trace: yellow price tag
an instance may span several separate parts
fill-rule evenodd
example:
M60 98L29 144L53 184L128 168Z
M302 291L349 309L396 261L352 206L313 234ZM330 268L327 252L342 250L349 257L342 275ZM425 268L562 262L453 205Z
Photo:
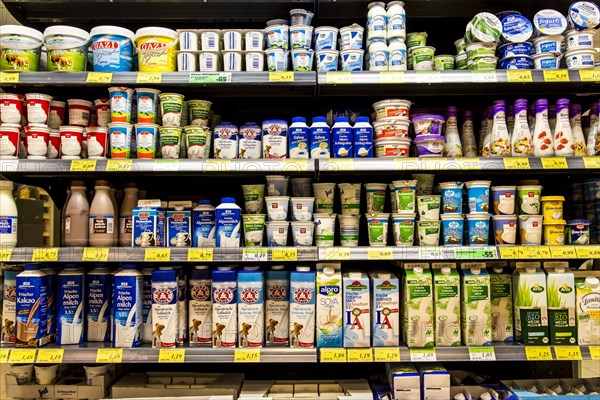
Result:
M292 159L285 159L283 160L284 166L284 171L298 171L303 172L308 171L308 160Z
M379 249L377 248L370 248L369 247L367 256L368 260L393 260L394 256L393 253L393 249L389 248L383 248Z
M600 258L600 246L594 245L589 245L585 246L575 246L576 251L577 255L577 258L582 259L595 259Z
M292 261L297 261L297 248L287 247L277 248L273 247L272 250L272 261L285 261L283 262Z
M600 80L600 70L596 69L588 69L584 70L580 70L579 72L580 78L581 81L586 82L599 82Z
M380 347L374 349L374 358L375 362L399 362L401 361L399 348L378 348Z
M87 262L107 262L109 257L109 253L110 249L108 248L92 248L86 247L83 251L82 261Z
M518 259L519 257L519 252L520 246L499 246L500 256L501 259Z
M33 363L35 359L36 351L35 349L12 349L9 356L8 363L22 363L26 364Z
M0 349L0 364L9 362L8 361L9 353L10 350L6 349Z
M326 363L332 363L346 362L347 358L346 349L340 348L320 348L320 361Z
M117 159L109 159L111 160L107 160L106 169L107 172L131 172L132 170L133 162L134 161L125 159L121 160Z
M121 363L123 356L123 349L104 348L104 349L97 349L96 363Z
M58 261L59 252L59 248L37 248L33 250L32 258L32 262L47 262Z
M480 159L478 158L457 158L453 161L455 161L459 170L480 170L481 168Z
M528 158L522 157L504 157L503 160L505 168L505 169L510 170L519 170L524 169L528 170L531 169L530 163Z
M18 83L19 81L19 73L14 72L12 73L4 72L0 72L0 83Z
M12 254L12 249L2 249L4 250L0 250L0 262L9 262L11 258Z
M326 247L325 250L325 259L328 260L350 260L351 256L351 249L346 247Z
M294 80L294 72L290 71L286 71L288 72L270 72L269 75L269 82L293 82Z
M147 248L145 251L144 261L149 262L166 262L170 261L170 249L158 248Z
M379 74L380 80L380 84L400 84L405 83L405 79L404 72L380 72Z
M533 82L532 74L530 70L506 70L507 81L510 83Z
M329 84L351 84L352 82L352 73L350 72L327 72L326 79L326 83Z
M96 160L72 160L70 166L70 171L75 172L91 172L95 171L97 162Z
M235 349L234 356L234 362L239 363L256 363L260 362L260 349Z
M158 359L158 363L183 363L185 359L185 349L160 349Z
M600 169L600 157L583 157L583 159L584 165L586 169Z
M526 259L541 259L550 258L551 256L550 250L549 246L522 246L520 250L520 257Z
M373 352L371 348L351 348L347 350L347 362L373 362Z
M112 73L96 72L89 72L87 73L86 82L89 83L105 83L103 84L111 83L113 74Z
M589 350L591 359L594 360L600 360L600 346L589 346Z
M567 161L565 157L543 157L541 158L542 166L545 169L568 169L568 166Z
M555 259L570 259L577 258L577 255L574 246L550 246L550 250L552 258Z
M554 360L549 346L526 346L525 349L526 353L526 357L528 361L549 361Z
M39 363L63 363L64 349L39 349L38 352L36 362Z
M582 355L581 350L579 346L555 346L554 349L557 360L582 360Z
M190 248L188 251L188 262L213 262L214 251L213 249L205 248L207 249L201 248Z
M543 73L545 82L569 82L569 75L568 70L543 70Z
M354 160L352 159L330 159L328 162L328 170L343 171L354 171Z
M162 79L162 73L158 72L138 72L137 76L136 83L141 84L157 84L161 83Z

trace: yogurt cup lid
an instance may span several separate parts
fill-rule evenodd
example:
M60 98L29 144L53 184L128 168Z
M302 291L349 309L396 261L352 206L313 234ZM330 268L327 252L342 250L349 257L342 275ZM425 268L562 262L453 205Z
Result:
M564 32L567 26L567 21L564 15L556 10L550 9L544 9L539 11L534 15L533 20L534 25L537 30L544 34L548 34L559 35Z
M2 25L2 35L23 35L32 37L40 41L43 41L44 37L43 33L35 29L23 26L17 25Z
M273 19L275 20L270 20L266 22L266 26L269 27L275 25L289 25L289 21L284 19Z
M567 225L592 225L592 221L588 220L567 220Z
M490 216L490 214L488 213L469 213L471 214L466 214L466 218L470 220L475 219L482 219L489 220Z
M543 225L565 225L567 224L565 220L555 220L551 221L545 220L543 221Z
M392 216L393 219L405 219L403 220L409 219L413 219L413 221L416 217L416 213L393 213Z
M441 214L440 217L441 220L464 220L463 214L458 214L458 213L456 214Z
M133 40L135 36L134 32L125 28L120 27L116 26L105 25L103 26L97 26L93 28L90 32L90 37L97 35L116 35L123 36L129 38Z
M362 32L364 31L364 28L361 26L355 23L354 24L340 28L340 32L346 32L350 30L358 30ZM389 4L391 4L390 2Z
M164 36L176 39L178 38L178 33L175 31L167 28L157 27L145 27L137 30L135 34L135 41L139 40L140 37L149 36Z
M442 122L445 122L445 118L441 115L433 114L422 114L416 116L412 118L413 124L415 121L430 120Z
M90 35L87 31L74 27L62 25L56 25L47 28L44 32L44 40L46 40L48 36L62 35L66 35L73 36L80 38L83 40L89 40Z
M324 31L333 31L338 32L338 28L331 26L320 26L315 28L315 32Z
M435 135L432 134L428 135L419 135L415 137L414 142L416 143L428 141L441 141L445 142L446 140L445 136L439 135Z

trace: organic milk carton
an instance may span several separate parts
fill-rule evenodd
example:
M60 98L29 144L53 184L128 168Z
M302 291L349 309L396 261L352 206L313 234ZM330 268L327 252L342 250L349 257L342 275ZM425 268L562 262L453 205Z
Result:
M219 269L212 272L212 297L213 301L212 314L212 321L213 325L212 336L212 347L236 347L237 331L237 291L236 272L231 270L227 267L219 267Z
M20 273L16 276L16 347L40 347L46 344L48 340L47 331L47 278L46 274L39 270L37 265L27 264L24 271Z
M20 271L6 270L4 272L3 293L2 316L2 323L0 343L5 344L15 344L16 319L16 297L17 293L16 286L16 277L19 272Z
M167 247L191 247L193 238L192 227L192 201L171 201L168 203L167 218L167 225L166 229L167 237Z
M485 263L464 263L461 267L463 272L461 314L462 334L465 345L470 346L474 346L491 345L492 338L491 333L491 310L490 287L490 278L485 268Z
M408 263L404 264L403 289L403 301L404 305L403 316L403 323L404 341L408 347L434 347L434 321L432 283L432 277L427 263Z
M343 316L342 283L341 264L337 263L321 263L317 265L316 283L317 287L316 315L317 321L317 347L343 347L343 330L342 326Z
M547 310L546 281L546 276L544 272L540 267L540 263L534 262L518 262L513 277L513 287L515 292L514 301L514 310L516 339L521 343L527 345L549 345L548 317Z
M315 273L310 271L310 267L304 266L297 266L295 271L290 272L290 310L289 315L290 347L314 347L315 329L315 321L316 277Z
M273 265L270 270L266 272L265 320L265 342L267 346L287 346L289 343L289 324L290 294L290 283L289 272L285 271L283 265Z
M77 264L67 264L63 270L58 274L57 281L57 342L58 345L72 344L81 344L83 340L83 336L85 316L84 306L85 280L84 275L79 269Z
M173 270L161 270L152 271L152 284L151 288L152 308L152 321L153 325L152 340L152 348L172 348L176 346L178 342L178 293L179 289L178 286L177 271Z
M189 307L188 322L189 330L188 334L190 346L211 346L212 338L212 311L211 288L211 276L207 266L196 266L191 272L189 283L189 290L188 297Z
M460 277L454 263L433 263L432 268L434 279L434 288L435 346L461 346L460 293Z
M242 348L247 347L262 347L264 335L264 277L262 271L250 271L247 270L238 272L238 286L237 290L238 296L237 300L238 306L238 347Z
M87 342L102 342L109 341L109 330L111 310L111 303L112 277L108 268L95 268L87 274L87 280L88 296L86 312L87 318Z
M547 273L547 290L548 312L548 320L550 340L550 345L577 345L576 307L575 300L576 297L574 276L568 266L568 262L544 262L544 268Z
M579 276L579 272L575 279L576 291L577 316L578 336L579 345L600 345L600 281L597 276Z
M371 331L371 319L370 315L371 309L369 288L370 284L368 276L364 273L360 272L350 272L343 275L344 304L344 347L371 347L370 335Z
M490 275L490 290L492 327L492 342L505 342L510 343L514 341L514 337L513 330L514 326L513 317L513 303L512 278L510 272L506 268L506 263L498 262L500 263L488 263L488 271Z
M152 313L151 311L152 307L151 284L152 284L152 274L155 269L156 268L148 267L142 269L143 280L142 291L142 337L143 343L151 343L153 334Z
M387 272L375 272L369 274L372 293L372 312L373 334L373 347L399 346L400 332L400 316L399 279L392 274Z
M142 342L142 321L143 275L137 270L135 264L121 264L121 270L114 275L113 306L113 327L112 342L114 347L121 348L139 347Z

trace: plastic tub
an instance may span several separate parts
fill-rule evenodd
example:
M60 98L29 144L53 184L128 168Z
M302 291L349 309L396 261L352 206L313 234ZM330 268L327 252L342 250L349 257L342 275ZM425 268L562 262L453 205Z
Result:
M264 233L265 221L265 214L242 214L242 221L244 233L244 243L245 247L257 247L262 246Z
M272 25L267 27L265 30L266 39L268 48L279 48L284 50L288 50L289 46L289 26L285 25Z
M162 121L162 126L167 127L179 127L181 122L181 117L183 105L184 96L180 94L174 93L159 93L161 115Z
M478 57L471 60L470 58L467 62L467 65L470 70L492 70L496 69L498 58L490 56L486 56L484 57Z
M395 246L413 246L414 244L415 220L416 214L412 213L396 213L392 215L394 242Z
M499 53L499 56L501 59L509 57L522 56L530 56L533 49L533 45L528 42L523 42L521 43L508 43L503 45L498 49Z
M130 158L130 152L132 133L132 124L118 122L108 124L109 132L110 154L110 158L117 159L126 159Z
M97 26L92 29L90 33L93 58L93 67L94 71L103 72L126 72L132 70L133 48L134 33L127 29L115 26Z
M414 141L415 145L416 145L419 156L429 156L427 157L436 156L442 156L443 150L446 140L444 136L440 135L422 135L416 137Z
M333 214L334 202L334 198L336 183L313 183L313 188L315 200L315 212L320 213L324 213Z
M110 99L96 99L94 102L96 117L96 121L97 125L107 127L111 120ZM51 104L51 114L50 116L52 120L54 105L53 107L54 100ZM62 107L62 114L64 117L64 105L57 105L57 107ZM61 101L56 103L62 103ZM59 124L56 128L58 129ZM62 125L62 119L61 122Z
M265 50L265 53L267 61L267 67L268 71L273 72L280 72L287 71L288 63L288 52L280 48L272 48Z
M566 221L562 220L548 222L546 221L543 222L544 244L547 245L565 245L565 229Z
M212 136L210 128L202 126L193 125L184 127L184 141L188 160L189 159L206 159L210 157L211 138Z
M562 54L561 48L564 37L561 35L552 35L550 36L542 36L534 40L533 43L535 51L535 54L548 53Z
M313 32L313 27L306 25L298 25L290 27L290 47L292 50L297 49L309 49L311 48Z
M579 245L586 245L590 244L590 227L593 223L589 220L568 220L566 228L566 240L568 244Z
M587 69L593 69L596 55L596 49L588 49L586 50L577 50L569 51L565 54L565 58L566 64L568 69L576 70Z
M268 196L288 196L288 189L289 177L285 176L277 175L266 175L267 185L267 192Z
M0 34L0 51L3 55L0 59L0 71L34 72L39 70L41 50L43 44L44 36L42 33L34 29L18 25L3 25Z
M489 212L489 194L491 181L485 181L481 180L479 181L474 181L466 182L469 210L470 213L478 213Z
M560 69L560 61L562 58L562 54L548 53L540 53L533 56L534 69Z
M315 39L315 51L326 50L337 50L337 44L338 28L333 27L329 26L322 26L314 29ZM361 46L359 49L363 47Z
M440 214L441 196L437 195L429 195L427 196L417 196L417 207L418 213L420 220L425 221L440 220Z
M290 222L269 222L266 224L267 238L267 242L269 247L287 246Z
M158 120L158 109L160 90L145 88L136 88L137 106L137 119L138 123L148 123L155 124Z
M466 51L468 59L474 59L477 57L495 56L496 50L496 42L476 42L466 46Z
M492 201L494 214L499 215L511 215L515 214L515 206L516 190L516 186L497 186L491 187Z
M307 49L296 49L291 51L293 71L308 71L312 70L313 64L313 58L314 54L313 50Z
M566 51L585 49L594 49L594 38L596 34L595 30L588 29L579 31L577 30L572 30L565 34L566 47Z
M294 246L312 246L314 238L314 234L315 226L314 222L302 222L297 221L291 222L292 234L293 238Z
M316 225L315 230L315 238L317 246L325 246L329 247L334 245L335 229L336 214L331 214L317 213L313 215L314 221Z
M468 232L469 245L487 245L489 239L490 219L490 215L487 213L472 213L466 215L467 220Z
M532 64L531 57L527 56L518 56L514 57L509 57L499 60L499 68L506 70L526 70L530 69Z
M407 118L406 120L388 121L375 121L373 124L375 140L387 138L391 138L398 139L396 138L404 139L408 138L410 122Z
M517 14L513 14L504 17L501 22L502 24L502 37L505 41L515 43L525 42L530 39L533 33L533 25L526 17Z
M90 117L93 103L91 101L76 99L69 99L68 102L69 124L72 125L86 127L89 125Z
M179 47L181 51L188 51L195 52L199 50L199 37L197 32L193 31L184 31L178 30L179 38Z
M338 67L339 56L339 52L335 50L322 50L315 53L316 61L317 72L330 72L337 71Z
M434 62L435 70L453 70L454 68L454 57L450 55L440 55L434 57Z
M486 12L482 12L475 15L473 19L468 23L465 35L465 41L469 43L478 42L497 42L501 35L503 30L501 21L494 15Z
M365 183L366 197L366 201L367 205L366 209L368 213L379 213L383 212L385 204L387 185L378 183Z
M412 104L410 101L402 99L387 99L373 104L376 115L376 120L379 121L386 120L388 123L392 118L394 123L399 120L408 120L410 111L410 108Z
M245 64L247 72L260 72L264 71L264 52L255 50L256 51L249 51L245 52Z
M446 182L440 183L441 201L441 209L444 214L462 214L462 203L463 193L462 189L465 184L458 182Z
M25 146L27 157L27 159L35 159L39 160L48 158L47 157L49 138L49 128L44 125L32 124L29 126L25 127L26 136L25 137Z
M360 212L361 188L361 184L342 183L338 185L340 193L340 197L342 206L342 215L358 215Z
M22 96L16 94L6 93L0 93L0 122L3 124L20 124L23 116L23 105ZM62 123L62 120L61 120L59 125L59 127ZM64 107L63 109L63 116L64 114Z
M27 107L27 118L29 123L43 124L46 125L48 121L49 116L50 104L53 98L49 95L38 93L27 93L25 96Z
M385 42L374 42L368 47L367 64L367 69L370 71L389 71L389 52L388 47Z
M58 129L50 129L49 136L48 150L47 155L47 159L56 159L59 157L60 141L60 133ZM2 129L0 125L0 130Z
M536 35L553 36L562 35L567 27L567 20L563 14L557 11L549 9L545 9L537 12L533 19L533 23Z
M290 12L290 22L291 26L304 25L310 25L312 21L314 15L312 12L302 9L292 9Z
M389 221L389 214L385 213L378 213L374 214L367 215L367 222L369 245L375 247L387 246L388 229Z
M88 44L90 37L89 33L81 29L68 26L58 25L47 28L44 32L44 42L47 54L47 71L79 72L86 71L87 64Z
M129 123L131 120L131 113L132 105L133 89L122 87L108 87L110 98L111 118L111 122L124 122Z
M158 27L146 27L136 31L135 39L138 55L138 67L140 72L175 72L177 69L177 59L176 54L178 42L178 36L177 32L170 29Z
M438 246L439 242L441 226L441 221L416 221L417 228L417 232L420 246Z
M418 71L429 71L433 70L434 64L434 59L436 48L429 46L418 46L409 48L409 52L413 61L413 70Z
M108 142L108 128L104 127L99 127L95 126L93 127L89 127L86 129L87 135L87 157L90 159L105 159L107 154Z
M83 128L76 126L61 126L59 129L61 142L60 145L60 155L62 159L80 159L81 157L83 138Z
M517 203L518 207L517 209L519 215L539 215L541 208L541 196L542 186L534 185L526 185L524 186L517 186Z
M262 52L264 49L264 32L261 30L251 30L245 32L245 51L258 51Z
M391 182L394 186L394 195L396 196L397 208L398 213L415 213L416 207L416 192L417 180L400 180Z
M287 196L265 196L265 201L267 209L267 215L269 221L285 221L287 220L289 205L290 198Z
M178 159L180 156L181 146L182 144L183 128L175 127L161 126L159 129L159 134L160 154L163 159Z
M591 29L596 28L600 22L600 10L597 5L589 1L578 1L571 4L569 8L567 17L569 25L578 30Z
M304 222L308 221L312 221L312 216L314 208L315 197L291 197L291 207L292 221L300 221Z
M494 226L495 240L496 245L515 245L517 237L517 215L495 215L492 217Z
M363 43L363 38L364 28L357 24L352 24L354 25L347 26L340 29L340 49L343 50L358 49L362 49Z
M411 143L410 139L393 139L386 138L382 139L374 140L375 154L376 157L408 157L409 153L410 143Z
M216 30L206 30L202 31L200 35L201 49L204 52L219 52L221 49L221 38L220 31Z
M358 246L359 242L359 231L360 215L354 215L347 214L339 216L340 234L340 245L343 246L354 247Z
M444 117L440 115L430 114L422 114L413 117L412 121L414 125L415 133L417 136L424 135L443 135L443 125L445 121Z
M455 56L455 66L457 70L463 70L467 69L468 65L467 64L467 59L468 57L466 53L462 53Z
M563 204L566 199L562 196L543 196L541 199L542 214L544 218L544 223L549 222L555 221L559 221L563 220Z
M406 43L407 49L411 50L410 49L415 47L426 46L428 36L426 32L410 32L412 33L407 33L406 38Z
M292 196L297 197L312 197L312 178L291 178Z
M228 51L242 51L242 46L243 30L227 30L222 33L223 43L223 50Z
M157 124L147 123L139 123L134 125L136 141L137 158L142 159L151 159L155 158L157 150L157 146L159 135L159 127Z
M539 215L519 215L519 232L520 240L522 245L540 245L542 241L542 224L543 216Z
M363 66L364 50L360 49L354 49L352 50L345 50L340 52L341 60L342 71L346 72L361 71L363 70Z
M466 48L466 44L463 36L454 42L455 48L456 46L456 51L457 55L462 53L465 52Z
M20 130L20 125L16 124L0 124L0 159L17 159L19 154Z
M439 217L441 217L442 235L443 245L463 245L464 229L464 219L461 213L458 214L444 214Z

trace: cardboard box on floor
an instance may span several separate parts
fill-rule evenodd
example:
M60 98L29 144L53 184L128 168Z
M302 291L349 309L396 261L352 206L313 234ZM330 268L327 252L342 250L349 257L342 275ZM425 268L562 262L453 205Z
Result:
M373 395L367 380L307 380L305 381L245 381L239 398L246 400L261 399L292 400L302 398L308 399L333 400L349 399L356 400L372 400Z
M67 377L63 378L53 385L46 385L30 384L18 385L15 376L5 374L6 392L9 398L32 399L86 399L93 400L105 398L108 394L108 388L110 381L106 376L97 376L93 378L92 385L87 385L84 377Z

